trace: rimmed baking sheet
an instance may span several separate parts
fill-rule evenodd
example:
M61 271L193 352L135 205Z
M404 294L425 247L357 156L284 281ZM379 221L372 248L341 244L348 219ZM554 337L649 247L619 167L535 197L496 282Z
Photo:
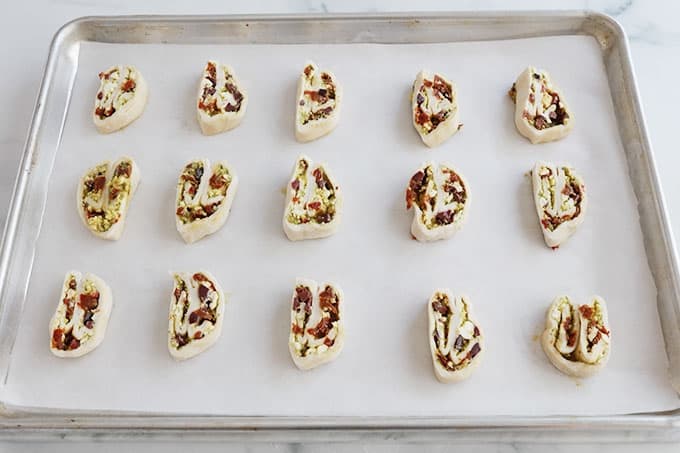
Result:
M83 43L65 127L48 186L49 193L27 298L2 398L8 403L27 407L235 415L357 415L361 416L494 415L606 415L666 410L680 407L667 375L667 363L656 307L656 290L647 264L636 206L599 46L591 36L565 36L519 40L415 45L147 45ZM545 310L553 297L564 292L581 301L594 292L608 300L613 338L611 362L598 377L578 382L557 373L544 356L536 339L542 328ZM289 298L296 275L337 282L346 293L347 338L344 351L335 363L305 374L294 368L287 351ZM167 271L199 269L211 270L230 294L223 335L214 348L189 362L175 363L166 352L167 309L172 282ZM469 296L487 339L485 362L468 382L445 387L433 378L427 343L425 303L432 290L442 285ZM114 307L106 339L97 351L79 360L58 360L48 351L48 322L57 302L63 273L72 268L99 274L113 289ZM184 162L195 157L229 160L242 179L229 221L221 232L194 245L184 245L174 228L173 210L175 181ZM469 180L472 204L465 228L449 241L421 245L409 237L411 215L404 211L403 191L411 174L424 160L452 162ZM283 190L295 158L302 153L329 164L345 192L345 216L338 234L325 240L289 243L282 232ZM75 210L75 189L79 176L92 164L126 154L136 158L143 175L122 240L112 244L92 237L81 224ZM570 162L585 178L590 194L589 214L577 235L557 251L548 250L541 239L526 173L538 159ZM560 142L534 146L515 132L507 90L521 70L532 64L549 70L566 95L577 122L571 135ZM330 136L309 144L297 144L292 133L296 76L309 58L334 71L346 90L340 125ZM410 124L408 95L415 73L422 68L444 72L457 83L463 129L440 148L427 150ZM209 57L230 63L251 93L247 115L239 129L213 137L201 136L193 107L201 68ZM106 136L97 134L90 119L98 72L117 62L136 64L151 86L146 113L125 131Z

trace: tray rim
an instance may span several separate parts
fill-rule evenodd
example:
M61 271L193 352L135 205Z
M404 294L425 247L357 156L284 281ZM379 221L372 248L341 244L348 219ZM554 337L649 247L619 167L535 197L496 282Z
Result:
M211 434L249 437L256 433L281 438L303 431L315 438L333 438L338 431L361 437L382 433L394 438L414 438L425 432L439 432L448 437L452 434L460 435L493 434L505 438L509 435L539 431L555 435L596 434L630 431L644 432L646 436L663 440L680 439L680 409L674 411L606 416L511 416L470 417L458 416L443 417L349 416L304 417L296 416L232 416L153 414L134 412L109 411L96 413L92 411L63 411L46 408L26 408L0 402L0 439L29 435L36 437L79 433L88 437L105 434L124 433L128 435L180 435L191 431ZM680 293L678 257L641 104L627 37L623 27L609 15L589 10L571 10L557 11L534 11L347 13L202 15L147 15L85 16L74 19L61 26L53 37L16 179L0 247L0 296L4 292L16 234L25 198L56 64L63 45L81 29L88 26L139 23L214 23L310 21L447 20L489 22L500 18L519 19L543 18L561 20L594 20L613 37L611 47L617 46L622 58L622 70L631 92L631 103L639 131L640 144L649 163L649 175L656 209L676 293ZM598 38L594 31L580 31L573 34L585 34ZM396 430L401 435L395 436L388 435ZM6 308L0 305L0 317Z

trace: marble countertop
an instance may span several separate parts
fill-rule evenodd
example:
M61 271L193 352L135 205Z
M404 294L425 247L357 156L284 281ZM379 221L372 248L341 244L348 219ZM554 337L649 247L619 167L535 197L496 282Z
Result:
M204 0L200 2L171 2L164 0L38 0L9 3L3 7L0 31L0 59L5 70L0 72L0 91L3 101L0 106L0 145L4 151L0 155L0 220L3 224L19 161L30 122L51 38L62 24L76 17L90 15L141 14L206 14L405 11L430 11L518 10L589 9L606 13L616 18L624 27L628 35L643 105L672 225L677 235L680 230L680 179L674 175L675 168L680 166L680 156L674 135L676 116L673 110L680 102L680 92L671 88L680 77L680 29L677 25L677 18L680 14L680 2L655 0L575 0L568 2L549 0L539 2L520 0L510 2L499 0L460 0L456 2L389 0L368 2L357 0L332 1L314 0L266 0L247 2L227 2L223 0ZM642 445L605 444L570 444L562 446L524 444L484 443L474 445L456 444L455 448L468 452L541 452L546 451L615 452L636 452ZM154 452L182 451L187 447L175 444L108 443L104 445L86 442L73 444L61 443L56 451L86 452L95 448L101 452L120 450ZM323 445L275 444L206 444L200 444L200 451L301 452L320 450ZM408 452L422 450L422 445L396 445L383 443L367 445L334 445L324 451ZM18 451L55 452L55 446L44 443L0 443L0 451ZM678 452L679 444L653 444L643 447L654 452ZM451 451L452 445L430 445L429 451Z

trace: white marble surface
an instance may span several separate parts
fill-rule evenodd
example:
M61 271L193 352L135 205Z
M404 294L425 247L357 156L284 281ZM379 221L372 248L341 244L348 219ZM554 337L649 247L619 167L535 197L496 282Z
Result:
M458 2L389 0L369 2L358 0L327 1L313 0L276 0L230 2L223 0L203 0L199 2L185 2L162 0L45 0L12 2L5 0L2 5L0 19L0 58L4 70L0 72L0 119L0 210L0 222L4 223L6 210L37 93L51 37L61 24L76 17L87 15L114 14L180 14L275 13L380 11L488 10L577 9L584 8L604 12L613 16L622 23L628 33L643 104L674 232L680 231L680 179L673 174L680 163L680 151L673 136L678 116L675 110L680 103L680 92L673 88L680 75L680 28L676 25L680 13L680 2L667 0L576 0L568 2L553 0L539 2L524 0L509 2L501 0L486 1L462 0ZM430 445L428 451L509 452L577 451L582 452L636 452L642 449L652 452L679 452L679 444L624 445L620 444L570 444L562 446L525 444L484 443L473 445ZM206 444L191 448L199 451L290 452L325 451L348 452L407 452L423 450L423 446L386 444L356 445L328 445L240 444ZM110 443L103 445L93 443L61 444L56 448L51 443L0 443L0 451L30 451L54 453L60 451L127 451L164 452L185 450L186 446L171 444Z

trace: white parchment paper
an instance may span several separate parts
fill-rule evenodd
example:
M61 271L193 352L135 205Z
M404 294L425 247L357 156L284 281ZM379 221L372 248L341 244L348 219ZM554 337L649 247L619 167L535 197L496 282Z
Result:
M515 41L426 45L316 45L152 46L84 44L63 139L55 164L33 274L6 387L6 398L15 404L77 409L253 415L476 415L615 414L668 409L680 406L667 378L665 354L655 304L655 290L645 256L634 195L630 185L599 47L590 37L561 37ZM581 302L594 293L607 299L614 341L608 368L590 380L576 381L561 374L547 361L537 341L550 300L565 292ZM344 350L336 362L309 372L297 371L288 354L289 302L296 275L335 282L344 289L347 336ZM210 351L183 363L173 361L166 350L167 314L172 283L168 270L209 269L230 294L222 337ZM486 337L486 357L471 380L457 385L440 385L433 376L426 331L426 300L437 286L467 294ZM63 275L71 268L96 273L113 287L114 307L105 341L95 352L76 360L57 359L49 351L48 321L58 303ZM453 163L469 180L471 203L466 226L451 240L422 245L409 237L411 214L404 210L404 188L418 165L428 159ZM228 222L220 232L193 245L184 244L174 227L175 182L185 161L200 157L229 160L242 181ZM281 228L285 185L296 157L301 153L329 164L345 193L345 216L335 237L291 244ZM89 166L124 154L135 157L143 176L121 241L108 242L95 238L82 225L75 208L76 181ZM538 159L570 162L585 177L591 199L586 220L574 237L556 252L544 245L534 210L527 172ZM533 146L516 132L507 89L529 63L549 70L564 93L577 121L572 134L560 142ZM296 77L308 58L334 71L346 90L339 126L330 136L308 144L296 143L293 132ZM438 149L427 150L410 124L408 95L413 78L422 67L441 72L456 81L463 129ZM196 123L194 105L200 72L208 57L230 63L250 92L248 111L240 128L214 137L202 136ZM150 84L149 102L142 117L125 130L109 135L98 135L90 119L100 71L116 63L136 64Z

